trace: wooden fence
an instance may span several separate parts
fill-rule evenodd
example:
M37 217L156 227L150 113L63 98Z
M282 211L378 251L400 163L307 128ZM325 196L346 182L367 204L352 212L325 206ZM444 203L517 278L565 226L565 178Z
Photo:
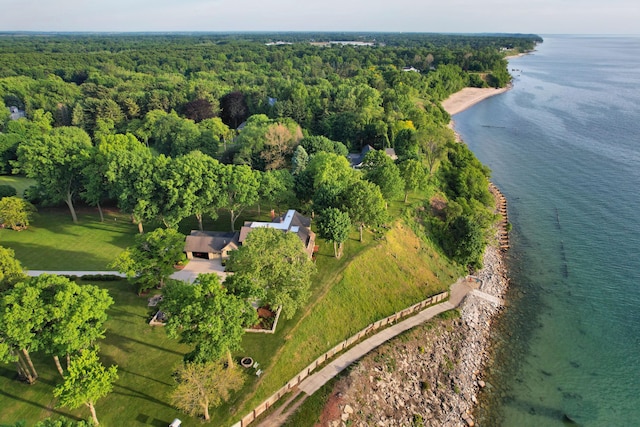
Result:
M231 427L245 427L267 410L292 389L302 382L306 378L318 367L337 354L356 343L370 333L380 328L393 323L402 318L420 311L427 307L438 303L448 298L449 292L444 292L429 298L380 320L369 325L354 335L340 343L319 357L301 371L281 388L255 408L240 421Z

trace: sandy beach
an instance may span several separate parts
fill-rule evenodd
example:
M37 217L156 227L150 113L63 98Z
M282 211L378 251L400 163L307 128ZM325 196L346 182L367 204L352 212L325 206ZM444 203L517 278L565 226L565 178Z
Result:
M459 113L484 100L488 98L505 92L510 89L510 87L500 88L474 88L468 87L462 89L462 90L453 94L448 98L442 102L443 108L452 116Z

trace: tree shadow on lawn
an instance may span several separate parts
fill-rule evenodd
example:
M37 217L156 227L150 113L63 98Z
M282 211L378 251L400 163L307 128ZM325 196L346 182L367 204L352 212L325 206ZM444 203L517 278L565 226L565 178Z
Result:
M144 315L118 308L109 308L107 312L110 319L118 319L116 321L130 324L139 325L139 322L143 322L147 325L153 316L149 316L147 311ZM131 318L131 320L127 319Z
M27 388L31 386L18 378L17 370L13 370L6 368L0 368L0 376L5 378L20 385L24 385ZM45 384L52 388L56 386L58 382L51 378L39 375L36 381L38 383ZM35 354L33 359L36 359L36 369L38 370L41 361L37 360ZM51 363L53 364L53 360L54 359L50 358ZM61 378L58 374L58 378L61 382Z
M159 418L154 418L150 423L148 419L152 417L150 416L145 414L139 413L135 420L136 421L145 425L150 425L154 427L166 427L169 423L168 421L157 419Z
M151 348L181 356L184 356L184 353L150 343L116 333L112 332L107 332L108 337L112 337L111 344L114 345L117 343L126 343L127 341L131 341L135 343L150 347ZM123 345L117 345L117 347L122 349Z
M32 401L9 393L3 390L0 390L0 394L5 396L13 400L19 401L32 406L57 414L76 421L80 421L83 419L68 413L64 412L53 408L54 407L45 406L37 402Z
M174 409L170 404L154 397L150 395L129 387L123 386L116 383L114 385L114 389L113 393L118 395L131 397L143 399L158 405L164 406L170 408ZM118 390L119 389L125 390L131 393L122 392Z
M120 367L118 367L118 372L121 373L121 372L143 378L150 381L156 382L163 385L171 387L174 385L157 379L152 377L137 373Z

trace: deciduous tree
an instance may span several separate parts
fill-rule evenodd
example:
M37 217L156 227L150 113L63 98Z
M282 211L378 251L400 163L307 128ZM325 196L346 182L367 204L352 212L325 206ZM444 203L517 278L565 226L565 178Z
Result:
M359 172L353 169L346 157L338 155L334 153L322 152L317 152L311 159L307 168L307 171L313 179L313 186L315 190L326 184L330 184L340 188L347 188L355 182L359 177Z
M294 197L293 190L293 186L294 184L292 174L287 170L282 169L280 170L272 170L260 174L260 188L259 193L261 202L266 202L271 210L275 206L279 208L280 204Z
M143 222L157 217L158 208L153 202L156 193L153 178L157 171L154 166L154 159L149 148L138 141L133 134L105 136L98 146L101 167L105 169L104 175L110 188L110 195L117 199L119 208L132 215L132 220L137 223L139 232L143 233Z
M365 173L364 175L365 179L378 185L385 200L390 200L402 192L404 187L404 183L398 168L392 159L382 150L373 150L365 155L362 168Z
M202 98L198 98L186 103L183 108L184 115L188 118L192 120L196 123L198 123L206 119L213 118L215 114L212 103L207 100Z
M406 203L408 199L408 193L411 191L415 191L422 186L426 177L426 172L421 162L415 159L407 159L399 165L399 170L404 182L404 202Z
M230 392L240 389L244 381L243 377L237 366L231 364L225 367L221 361L210 361L203 363L187 363L178 368L174 375L177 385L170 397L172 405L192 416L203 416L206 422L210 420L209 409L217 406L222 402L228 400Z
M264 162L264 171L279 169L286 167L291 157L296 146L302 137L302 132L298 125L293 134L285 124L281 123L276 123L269 126L265 135L264 149L261 151L260 156Z
M220 101L221 110L221 117L224 123L235 129L244 121L246 120L249 114L246 100L244 94L239 91L233 91L222 97Z
M163 290L163 299L159 307L168 317L165 329L170 337L177 338L182 342L194 346L194 350L185 355L185 361L200 363L215 361L226 355L231 366L231 351L238 349L244 332L244 328L253 325L257 320L257 314L247 300L228 293L221 283L217 274L201 274L193 284L176 281L169 283Z
M229 129L227 125L223 123L221 119L217 117L214 118L206 119L197 124L201 133L199 146L202 152L211 156L217 156L221 141L222 142L224 150L226 150L226 145L228 141L232 141L234 135L234 131Z
M47 319L47 312L41 298L43 281L36 282L33 278L18 283L3 294L0 300L0 351L4 362L16 362L19 377L31 384L36 381L38 374L30 356L30 352L39 350L44 344L40 334Z
M243 276L255 284L258 289L263 289L262 302L273 307L282 306L283 314L290 319L295 313L307 300L310 294L311 279L315 271L315 266L305 251L302 243L297 234L271 228L258 228L251 231L241 247L237 250L230 253L230 258L227 262L228 268L236 274Z
M387 219L386 204L379 187L369 181L359 180L345 193L344 200L344 208L349 215L352 222L358 225L360 233L360 242L363 242L363 230L366 225L380 224Z
M135 236L135 244L119 254L109 266L123 273L137 284L139 292L155 286L163 286L165 281L174 270L173 266L183 258L185 237L173 228L164 229L159 228L151 232Z
M198 221L199 229L203 230L203 215L207 213L212 219L217 219L218 211L226 202L221 186L224 166L211 157L198 151L194 151L186 155L177 157L168 163L165 179L161 184L162 190L165 194L165 202L162 208L164 218L170 225L176 225L183 219L189 216L194 215Z
M74 222L78 221L73 202L74 196L78 194L81 188L82 171L86 166L91 154L92 143L90 138L83 130L73 127L60 127L52 130L41 139L26 140L22 142L18 148L18 155L19 171L36 180L40 186L53 201L63 201L67 204Z
M337 259L342 255L343 243L347 240L351 226L351 221L348 214L336 208L327 208L320 212L319 218L317 224L319 233L321 237L332 242L334 246L334 255Z
M25 200L16 196L0 198L0 221L6 226L18 231L27 229L33 214L36 210L32 204Z
M7 248L0 246L0 294L5 291L13 287L17 283L26 280L27 276L26 276L20 263L15 257L15 253L13 249Z
M95 408L95 402L108 394L112 391L114 381L118 379L117 370L117 366L113 365L107 369L99 360L97 348L90 350L86 350L81 353L72 359L68 369L68 373L65 377L64 382L56 387L53 392L53 395L60 398L59 405L68 407L74 409L80 406L85 405L89 408L94 424L99 425Z
M300 145L305 149L310 156L322 151L336 154L347 157L348 153L348 148L341 142L337 141L333 141L326 137L322 136L310 136L304 138L300 141Z
M42 275L39 280L46 282L42 300L49 315L48 320L40 334L45 343L44 348L47 353L53 356L57 368L61 376L65 376L59 357L65 355L69 361L70 356L91 347L97 339L104 338L104 325L107 319L106 310L113 304L113 300L106 289L101 289L93 285L80 285L66 277L51 275Z
M255 204L259 198L259 183L258 172L245 165L228 165L221 169L221 187L225 200L223 205L230 213L231 230L234 231L235 227L235 223L240 214L247 208Z

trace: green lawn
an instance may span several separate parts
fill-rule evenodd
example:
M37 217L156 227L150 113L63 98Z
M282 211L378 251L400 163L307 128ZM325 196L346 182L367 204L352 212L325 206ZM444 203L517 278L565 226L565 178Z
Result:
M308 364L330 348L373 322L446 289L462 272L437 253L434 248L421 242L408 227L399 222L382 240L374 240L381 235L377 233L365 233L365 243L357 242L357 232L353 234L347 243L345 256L339 261L334 260L332 244L323 244L317 258L318 272L311 304L292 319L279 324L277 333L273 336L258 336L247 334L243 343L245 354L254 358L267 368L251 393L246 385L247 397L241 404L240 398L230 406L221 406L215 416L224 426L239 419L281 387ZM228 413L238 411L237 416L229 418Z
M431 246L418 239L405 223L398 220L391 229L366 230L364 243L358 242L358 233L354 229L345 247L344 256L339 260L334 259L332 245L321 241L316 263L318 270L309 305L290 319L281 318L275 335L246 334L242 344L243 349L235 354L236 358L252 356L265 372L259 379L248 369L244 389L232 395L229 402L212 411L213 425L227 426L238 420L284 384L319 355L372 322L447 288L462 272L452 265ZM98 402L96 406L102 425L165 426L176 416L184 421L183 426L199 425L200 421L185 416L169 406L168 395L172 387L171 372L188 349L168 339L162 329L148 326L149 313L145 298L138 297L125 281L96 283L109 289L116 303L109 313L106 338L101 344L103 360L106 364L118 364L120 376L113 393ZM109 213L102 224L95 209L81 210L79 224L73 224L65 209L42 210L28 231L0 230L3 245L13 248L22 263L30 269L104 269L117 253L132 242L138 230L125 215ZM36 354L40 378L37 384L29 386L14 381L13 366L0 366L0 423L24 419L31 422L57 413L83 417L87 415L83 407L73 412L55 406L51 391L59 379L52 360ZM205 223L205 229L229 229L228 216L222 213L216 222ZM194 221L185 221L180 228L183 233L198 226ZM406 206L398 202L389 206L398 215ZM257 219L257 212L248 212L247 218ZM269 213L263 211L259 218L266 219Z
M16 190L18 196L22 197L25 189L30 186L35 184L35 180L19 176L12 176L0 176L0 185L9 185L13 186Z
M116 302L108 312L109 319L106 325L106 338L100 342L101 358L105 365L117 364L119 378L115 384L113 393L97 402L96 407L98 418L104 426L166 426L176 417L185 420L185 426L195 425L200 422L186 416L168 405L167 397L173 385L172 370L181 360L186 348L167 338L161 327L152 327L148 325L150 311L147 305L147 297L138 297L126 281L93 283L107 289ZM71 411L66 408L57 408L52 393L53 387L62 380L55 368L52 358L37 353L34 358L40 377L35 385L31 386L15 381L15 371L13 365L0 365L0 423L26 419L30 425L35 421L59 414L75 418L89 418L89 411L84 407Z
M0 241L2 245L13 249L17 258L25 268L39 270L105 270L107 266L123 249L132 244L138 228L130 221L128 216L115 212L105 213L105 221L101 223L97 210L93 208L78 208L78 223L74 224L67 209L61 208L40 209L28 229L23 231L16 231L9 229L0 229Z
M134 243L134 238L138 233L137 225L132 223L129 216L114 209L104 209L104 222L100 222L98 210L92 207L77 207L78 223L74 225L67 207L41 208L36 214L28 229L20 232L9 229L0 229L0 245L14 249L17 258L25 268L35 270L105 270L110 262L123 250ZM229 214L223 211L215 221L205 217L204 228L208 230L230 230ZM179 231L186 235L193 229L199 228L195 218L187 218L180 224ZM257 211L249 210L237 220L236 230L242 225L245 219L258 219ZM150 231L161 225L152 223L144 225L145 231ZM262 210L260 220L268 220L268 211Z

